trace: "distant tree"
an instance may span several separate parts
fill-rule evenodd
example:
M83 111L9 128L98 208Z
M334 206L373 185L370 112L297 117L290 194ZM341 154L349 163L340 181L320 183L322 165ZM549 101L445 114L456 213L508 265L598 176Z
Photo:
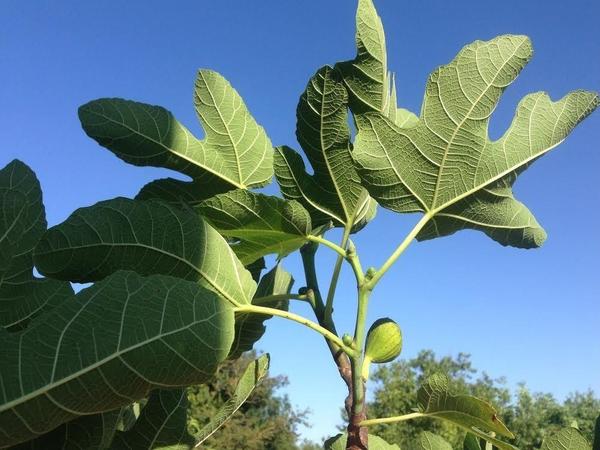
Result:
M294 408L286 395L277 392L289 383L285 376L267 376L248 399L230 420L203 444L203 449L212 450L236 449L241 450L311 450L311 447L303 447L298 444L297 426L305 424L308 411ZM188 427L191 433L208 422L233 393L237 382L247 365L257 357L254 352L243 355L239 360L225 362L210 383L188 388L188 398L190 402L188 418Z
M497 408L502 419L517 437L513 443L523 450L539 448L544 435L575 422L591 443L595 420L600 412L600 400L591 392L571 394L561 405L550 393L532 393L522 384L516 395L511 395L504 378L493 378L485 373L479 373L472 365L469 354L460 353L456 358L449 357L437 358L431 350L425 350L412 359L379 366L374 372L372 378L377 383L372 400L369 404L369 416L374 417L386 417L410 412L415 407L417 390L422 380L436 372L446 373L452 381L453 392L474 395L487 400ZM417 420L373 427L372 432L390 442L399 444L401 448L410 449L418 434L423 431L430 431L440 435L450 442L454 448L462 448L463 431L447 423L430 419Z

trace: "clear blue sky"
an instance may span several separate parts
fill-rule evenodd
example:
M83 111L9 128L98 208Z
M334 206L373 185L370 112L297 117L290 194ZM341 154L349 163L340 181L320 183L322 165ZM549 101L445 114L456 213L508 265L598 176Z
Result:
M165 174L161 170L130 167L83 135L76 115L78 106L96 97L116 96L163 105L200 135L192 104L193 81L197 68L212 68L222 73L239 90L257 120L265 127L275 145L294 143L295 106L309 76L320 66L354 56L354 1L346 0L206 0L167 2L154 0L118 1L39 1L3 0L0 10L0 165L18 157L33 167L42 183L49 223L62 222L75 208L120 195L131 196L147 181ZM412 246L377 289L368 318L389 316L400 322L405 338L404 356L410 357L426 347L441 355L470 352L475 365L494 376L507 376L511 385L524 380L534 390L550 391L560 398L572 391L592 388L600 394L600 236L598 169L600 165L600 112L581 124L568 141L529 169L516 184L516 195L530 207L550 236L543 249L529 251L503 248L479 233L468 232ZM529 91L547 90L555 100L573 88L600 90L600 3L595 0L550 1L514 0L422 1L376 0L387 34L390 69L396 72L400 105L418 112L428 72L450 60L465 43L505 33L528 34L535 47L535 58L505 94L492 120L491 137L498 137L506 127L518 100ZM260 348L272 353L272 373L286 373L291 383L288 392L293 403L311 409L313 428L304 434L315 438L334 433L345 393L320 338L296 325L273 320ZM379 265L408 230L415 217L394 215L380 209L378 217L356 240L365 265ZM336 310L340 331L350 331L354 307L349 273L344 272ZM320 250L325 268L333 261L327 250ZM298 260L291 257L286 268L298 271ZM323 270L322 284L329 282L329 271ZM293 310L308 314L300 305Z

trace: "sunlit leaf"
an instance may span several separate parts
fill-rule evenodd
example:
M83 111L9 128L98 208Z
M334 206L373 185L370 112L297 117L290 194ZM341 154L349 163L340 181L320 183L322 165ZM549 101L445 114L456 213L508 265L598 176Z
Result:
M421 413L429 417L433 417L449 421L470 431L474 427L487 431L491 431L510 438L514 437L498 417L497 412L489 403L469 395L453 395L449 390L449 381L446 375L440 374L434 374L426 380L417 393L418 408Z
M274 253L282 257L297 249L307 242L307 236L311 231L311 221L309 213L297 201L289 201L276 197L255 193L245 190L237 190L218 195L204 201L195 208L222 236L238 240L231 247L243 264L249 264L264 256Z
M273 152L271 143L263 129L251 116L239 94L220 74L209 70L199 70L195 85L194 100L197 115L205 130L205 138L200 140L174 118L170 112L161 107L120 99L101 99L90 102L80 107L79 115L83 128L89 136L127 162L135 165L162 167L178 171L192 178L191 183L172 179L158 180L147 185L140 194L141 199L158 198L172 201L181 200L195 202L216 194L239 188L261 187L270 182L273 172L272 164Z
M312 167L313 175L308 174L301 156L290 147L277 147L275 155L275 173L283 195L287 199L299 201L310 213L313 220L313 226L318 226L331 221L337 226L352 226L357 231L375 216L375 203L368 196L353 165L351 154L352 148L348 123L347 100L347 92L337 73L326 65L312 77L300 99L297 109L297 126L296 135Z
M416 238L421 240L451 234L465 227L480 230L502 244L526 248L540 246L546 235L526 207L513 198L512 186L518 175L535 160L562 142L574 127L598 106L598 94L576 90L557 102L552 102L545 93L530 94L520 102L513 122L502 138L492 142L487 135L489 120L505 88L513 81L532 55L531 42L524 36L505 35L486 42L478 41L465 47L451 63L435 70L429 78L419 122L411 127L401 128L382 114L371 112L356 116L358 132L353 153L361 176L370 193L382 206L398 212L425 212L434 217Z

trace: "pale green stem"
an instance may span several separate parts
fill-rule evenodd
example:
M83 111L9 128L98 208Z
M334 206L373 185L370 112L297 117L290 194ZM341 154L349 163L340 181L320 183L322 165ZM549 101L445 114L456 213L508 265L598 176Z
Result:
M324 315L326 321L331 319L333 310L333 303L338 282L341 270L342 264L345 258L344 256L338 254L338 256L334 268L331 281L329 287L325 305L325 310ZM347 244L350 233L351 227L347 225L344 229L344 231L341 243L341 248L346 249Z
M369 289L373 289L380 279L402 254L422 229L432 217L428 212L420 220L393 253L385 262L381 267L368 282Z
M385 418L378 418L365 420L360 422L360 426L370 426L380 424L392 423L410 420L415 418L424 417L425 415L421 413L415 412L416 413L411 413L400 416L389 417Z
M312 235L308 235L307 238L310 242L313 242L324 245L328 247L338 253L342 258L346 258L346 252L343 248L332 242L326 239L319 236Z
M279 301L292 300L298 300L310 302L311 300L308 295L292 294L275 294L277 295L272 295L261 297L254 298L251 302L255 305L261 305L279 302Z
M290 312L272 308L248 304L244 304L234 309L237 312L270 315L284 318L301 324L315 331L323 336L328 340L334 343L342 349L346 353L352 356L356 355L356 351L353 349L345 345L341 339L336 335L318 324L304 317Z
M360 282L358 293L358 300L354 339L354 346L359 353L352 357L353 398L353 413L358 414L363 410L365 397L364 386L364 381L362 377L362 368L364 361L363 349L364 347L367 311L369 298L371 291Z

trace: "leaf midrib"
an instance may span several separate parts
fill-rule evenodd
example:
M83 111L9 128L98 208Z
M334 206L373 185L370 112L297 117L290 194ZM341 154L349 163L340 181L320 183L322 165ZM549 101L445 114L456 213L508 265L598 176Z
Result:
M41 255L49 255L61 252L68 252L72 250L87 249L97 247L137 247L150 250L170 257L184 263L190 267L212 286L216 291L220 295L235 306L240 306L240 303L224 292L214 281L207 277L206 273L185 259L179 256L161 249L144 244L138 243L106 243L102 242L100 243L85 245L73 246L63 249L54 250L47 253L37 253ZM246 294L241 283L237 283L241 293ZM244 298L245 303L250 303L248 299ZM237 268L233 268L237 275L238 271ZM233 256L230 253L229 256Z
M446 160L451 146L459 131L467 120L470 119L470 115L483 97L494 84L495 80L500 74L500 73L527 41L523 39L523 42L518 46L515 49L511 54L498 69L492 80L487 84L485 88L478 97L472 104L470 109L465 115L460 123L456 127L452 135L447 144L440 164L436 181L436 185L434 189L434 194L431 205L435 209L440 183L445 166ZM477 52L474 57L477 61Z

